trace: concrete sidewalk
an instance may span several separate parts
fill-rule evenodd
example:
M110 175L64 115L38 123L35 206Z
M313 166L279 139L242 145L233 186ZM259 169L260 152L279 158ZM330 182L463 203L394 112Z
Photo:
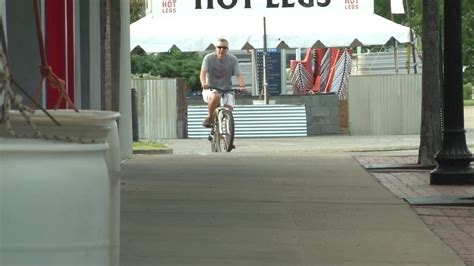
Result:
M390 165L408 166L416 164L418 157L405 153L392 154L388 153L378 153L380 154L362 155L355 156L362 165L368 169L373 169L370 173L383 185L398 198L406 200L430 230L433 232L457 253L464 261L468 266L474 266L474 186L438 186L429 184L430 177L429 170L420 169L416 170L401 167L397 169L388 167ZM376 166L380 166L379 170Z
M418 148L419 142L419 135L401 135L379 136L359 136L337 135L322 135L320 136L297 137L287 138L241 138L234 141L237 149L231 152L233 154L255 154L266 153L283 152L290 156L296 153L313 152L326 152L330 153L335 152L357 152L380 151L407 150L413 150ZM161 141L172 149L172 154L211 154L210 142L206 139L166 139Z
M294 153L309 152L347 152L356 153L360 152L364 153L378 151L401 151L406 150L416 154L419 147L420 139L420 135L385 135L363 136L354 136L342 134L340 135L327 135L300 137L284 138L240 138L235 140L235 144L238 148L234 151L239 154L246 153L263 153L284 152L290 155ZM210 145L208 139L165 139L160 141L172 149L173 154L210 154ZM468 128L466 135L466 142L470 147L474 147L474 129Z
M389 158L394 155L413 156L419 140L417 136L392 136L383 138L335 136L282 139L240 139L236 141L237 149L230 153L212 154L207 140L174 140L168 142L174 155L141 155L132 157L123 167L121 247L121 265L358 265L466 265L448 243L436 235L420 216L418 211L384 186L378 179L367 172L360 164L373 162L370 158L382 158L375 150L382 151Z

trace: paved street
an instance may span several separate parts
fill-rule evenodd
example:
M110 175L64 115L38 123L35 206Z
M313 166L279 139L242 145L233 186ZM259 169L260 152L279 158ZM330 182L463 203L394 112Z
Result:
M418 135L394 136L357 136L333 135L298 138L236 139L237 149L229 153L211 154L208 140L165 140L174 154L148 155L135 155L124 164L122 174L121 265L259 265L474 265L474 213L468 208L448 206L436 207L411 206L404 200L407 196L446 195L474 195L473 186L432 187L428 184L429 170L371 172L363 167L372 164L416 163ZM474 123L466 122L468 144L473 144L472 130ZM474 118L474 109L469 109L464 116Z
M427 265L463 265L462 260L426 227L409 206L386 190L349 155L342 153L325 154L308 152L290 156L284 154L242 155L235 153L219 155L175 155L143 156L130 160L124 167L122 202L122 237L121 241L122 265L372 265L422 264Z

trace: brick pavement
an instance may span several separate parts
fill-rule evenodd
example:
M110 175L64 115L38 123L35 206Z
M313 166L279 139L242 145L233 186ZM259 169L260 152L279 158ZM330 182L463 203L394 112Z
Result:
M465 262L469 266L474 266L474 207L470 206L432 206L412 205L412 207L429 229L433 232L457 253ZM474 186L438 186L429 184L430 174L429 170L388 169L381 171L369 171L377 180L396 196L402 199L413 197L457 196L462 197L474 197ZM354 157L365 167L380 165L416 165L417 160L417 156L411 155L387 156L378 156L372 155L366 156L358 155Z

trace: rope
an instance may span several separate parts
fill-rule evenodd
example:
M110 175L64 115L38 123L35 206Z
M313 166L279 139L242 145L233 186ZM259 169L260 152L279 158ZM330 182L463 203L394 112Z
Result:
M4 127L7 133L12 136L18 138L41 138L49 140L56 140L80 143L96 143L96 139L87 139L80 137L59 136L54 134L49 134L41 132L31 119L31 115L35 112L30 108L22 104L22 97L14 93L13 89L13 85L17 87L22 93L32 100L34 104L38 105L43 112L58 126L60 126L59 122L53 117L43 108L16 82L10 70L8 58L8 52L6 42L6 38L1 11L0 14L0 69L3 71L0 80L0 90L1 88L0 97L3 101L0 105L2 113L0 117L0 126ZM13 108L17 109L25 121L26 125L30 127L31 132L17 133L12 124L13 120L10 112ZM48 72L50 68L41 68L43 71ZM58 85L61 86L61 80L57 78ZM45 74L49 75L54 78L55 74L45 73Z
M52 88L56 88L60 91L60 95L54 107L54 111L57 109L64 98L70 106L77 112L79 112L67 93L66 88L66 82L62 79L57 76L52 70L52 68L48 65L45 47L44 46L43 33L41 27L41 21L39 5L39 0L34 0L35 17L37 33L38 40L41 57L41 61L40 72L42 76L37 89L35 99L37 102L41 93L43 81L47 80ZM32 106L33 110L37 106L34 102Z

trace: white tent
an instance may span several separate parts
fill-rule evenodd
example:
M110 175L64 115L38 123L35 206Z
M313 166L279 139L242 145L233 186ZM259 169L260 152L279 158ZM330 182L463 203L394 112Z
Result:
M176 46L183 51L204 51L221 35L229 40L232 49L242 49L248 44L255 48L263 48L263 17L224 17L225 21L220 17L155 17L147 16L132 24L130 29L131 35L131 48L139 46L148 52L164 52L169 50L172 46ZM295 17L289 16L281 17L266 17L267 42L268 48L275 48L283 42L291 48L308 48L320 43L327 47L340 47L377 45L385 44L392 36L401 43L406 43L410 42L409 28L395 23L377 15L373 14L365 17L345 17L337 19L324 17Z
M367 1L355 7L344 6L344 1L339 1L324 8L316 6L312 9L301 9L289 10L261 8L262 12L241 9L237 12L226 10L217 11L215 7L211 11L204 9L192 9L192 0L180 6L173 7L174 14L163 14L165 10L160 10L131 24L130 28L131 38L131 49L139 46L148 52L164 52L175 46L184 51L204 51L219 37L224 37L228 39L232 49L239 50L251 46L255 48L263 48L264 30L263 16L266 18L267 48L275 48L284 43L289 48L306 48L323 45L327 47L340 47L377 45L384 44L392 37L402 43L410 42L410 32L409 28L395 23L373 13L373 1ZM254 10L259 8L251 6ZM176 11L184 10L182 13Z

